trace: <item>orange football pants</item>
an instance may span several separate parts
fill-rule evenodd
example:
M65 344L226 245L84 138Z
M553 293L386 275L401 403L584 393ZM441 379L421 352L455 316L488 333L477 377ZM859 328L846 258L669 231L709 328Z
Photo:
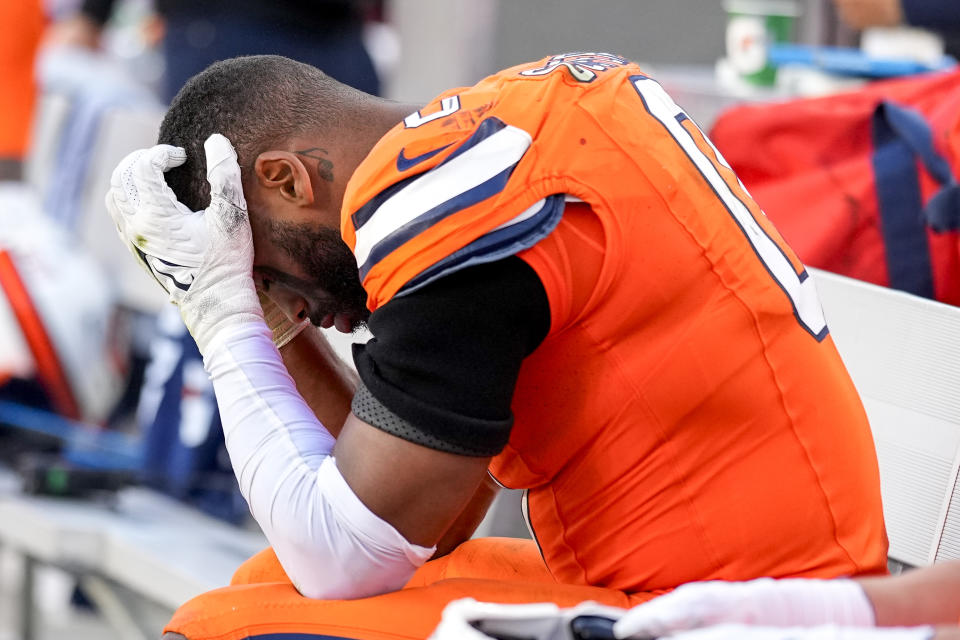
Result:
M165 629L165 640L182 636L190 640L239 640L250 638L305 640L313 635L361 640L408 640L427 637L436 626L447 603L460 598L470 597L480 601L504 603L552 602L564 608L589 600L626 609L658 595L651 593L630 594L600 587L559 584L551 577L533 541L503 538L485 538L466 542L445 557L425 563L402 590L372 597L354 600L327 601L304 598L293 587L271 549L266 549L243 564L236 572L230 586L203 594L184 604L175 614Z

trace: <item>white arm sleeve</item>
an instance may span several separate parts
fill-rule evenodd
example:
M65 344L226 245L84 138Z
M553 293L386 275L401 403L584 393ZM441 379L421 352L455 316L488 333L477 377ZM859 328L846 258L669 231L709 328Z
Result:
M400 588L436 549L413 545L360 501L341 475L332 456L334 440L300 396L272 340L271 332L264 324L250 323L224 330L209 346L204 365L211 376L221 415L226 445L241 491L289 577L300 593L310 598L343 599L371 596Z

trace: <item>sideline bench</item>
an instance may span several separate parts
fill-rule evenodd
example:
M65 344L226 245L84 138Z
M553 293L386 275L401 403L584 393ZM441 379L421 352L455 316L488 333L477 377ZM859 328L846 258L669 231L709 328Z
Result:
M812 269L833 338L864 401L876 442L892 564L918 566L960 557L960 374L960 309ZM8 489L0 494L0 541L28 557L27 574L35 562L49 563L78 575L99 578L171 610L201 592L227 584L235 567L266 544L260 534L235 528L145 489L123 489L116 506L24 496ZM519 519L518 510L499 508L486 530L512 527ZM29 616L25 616L21 632L26 640L33 634Z
M872 428L879 461L884 512L890 542L889 559L906 566L920 566L960 557L960 487L957 480L960 461L960 308L812 269L830 331L864 403Z
M19 631L22 640L32 640L35 636L33 591L33 569L39 564L54 566L74 575L111 625L122 631L125 638L156 638L159 624L188 599L212 589L225 586L240 563L268 545L261 533L229 525L152 490L137 488L121 489L113 503L23 495L13 490L13 481L0 496L0 545L12 549L24 558L21 611Z

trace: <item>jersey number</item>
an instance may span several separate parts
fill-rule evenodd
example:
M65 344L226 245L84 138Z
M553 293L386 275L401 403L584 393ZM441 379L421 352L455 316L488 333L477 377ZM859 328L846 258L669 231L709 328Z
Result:
M416 128L432 121L452 114L460 109L460 101L459 96L444 97L441 101L441 109L435 112L427 115L422 115L420 111L415 112L404 119L405 128Z
M659 121L681 148L722 202L770 275L790 300L795 316L801 325L818 340L822 340L828 332L814 284L805 269L798 273L779 244L768 235L753 216L748 207L724 177L725 172L741 193L748 197L745 187L736 178L720 153L680 107L676 105L658 83L645 76L637 75L630 78L648 113Z

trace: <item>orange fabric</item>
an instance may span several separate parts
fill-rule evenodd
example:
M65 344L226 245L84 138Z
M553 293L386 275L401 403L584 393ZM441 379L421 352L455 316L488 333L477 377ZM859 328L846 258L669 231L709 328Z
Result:
M237 640L271 634L289 633L326 635L361 640L376 640L426 638L435 627L446 604L458 598L471 597L483 601L506 603L552 602L564 607L573 606L585 600L593 600L607 605L628 608L653 597L647 594L631 596L609 589L558 584L549 579L533 542L507 539L482 539L466 542L448 556L426 563L403 590L374 597L348 601L321 601L302 598L287 580L242 584L234 577L233 586L206 593L188 602L176 612L164 631L178 633L191 640ZM238 570L238 577L276 576L279 566L273 554L268 550L256 555Z
M516 581L535 583L555 584L555 581L547 569L535 543L531 540L508 538L483 538L464 542L447 555L427 563L417 571L405 588L426 586L440 581L457 578Z
M887 240L883 231L874 162L876 139L871 122L875 111L883 101L909 109L930 127L934 148L947 159L955 177L960 177L960 73L957 69L941 73L923 74L871 83L851 91L775 104L764 103L744 104L725 111L714 124L711 137L755 197L801 257L808 265L885 286L891 285ZM960 234L933 230L928 220L926 234L934 296L936 300L960 306ZM918 160L917 167L922 204L928 204L941 187ZM907 190L912 176L908 172L899 179ZM923 212L917 211L918 220L924 219Z
M289 578L279 562L272 548L268 547L247 560L237 569L232 577L230 584L232 586L261 583L278 582L290 582Z
M569 194L585 203L568 206L554 233L519 255L538 272L550 301L552 324L546 341L523 363L513 405L515 424L508 447L492 462L491 471L506 487L528 489L529 519L550 571L559 583L602 586L632 592L666 589L693 580L799 576L820 577L885 572L886 543L873 441L862 405L829 335L819 339L800 324L791 301L721 197L647 103L637 82L650 82L634 64L610 65L583 82L570 70L579 60L565 57L513 68L440 97L460 100L457 112L422 123L443 106L439 98L423 109L416 127L397 126L380 141L353 175L345 196L341 232L351 248L358 242L355 213L412 172L397 160L441 150L415 166L425 174L451 156L485 119L494 118L529 133L533 141L499 193L431 223L375 262L363 280L372 310L387 303L408 281L552 194ZM803 266L694 124L678 114L675 120L738 201L802 283Z
M464 542L447 555L429 562L419 569L407 584L407 588L424 586L446 579L456 578L499 579L521 578L525 581L554 583L553 578L547 570L535 544L529 540L509 538L484 538ZM290 582L272 548L268 547L243 563L237 570L231 580L233 586L247 584L273 582Z
M26 152L36 96L34 76L34 59L44 25L44 18L41 0L7 0L0 3L0 24L5 25L4 36L0 40L0 77L3 81L3 89L0 93L0 157L22 158Z

